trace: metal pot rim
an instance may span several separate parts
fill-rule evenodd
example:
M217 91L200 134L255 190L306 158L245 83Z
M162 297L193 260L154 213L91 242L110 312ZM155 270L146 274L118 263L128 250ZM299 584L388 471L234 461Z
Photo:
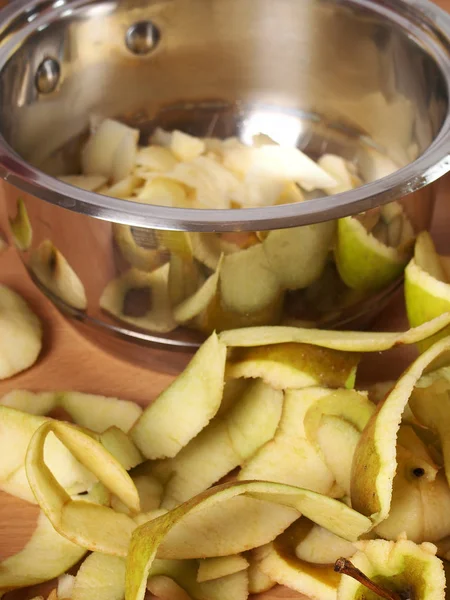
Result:
M437 137L419 158L390 175L345 193L324 197L295 204L243 209L195 209L173 208L143 204L112 198L73 187L45 174L32 166L19 156L0 134L0 176L24 192L61 207L97 218L124 224L161 229L196 231L246 231L282 228L309 224L356 214L414 192L431 183L450 171L450 107ZM433 55L442 72L450 99L450 15L428 0L390 0L391 6L371 0L350 0L354 3L386 16L403 28L407 27L410 34ZM17 42L12 23L29 8L39 13L41 4L46 6L42 17L48 20L48 0L38 3L22 0L0 10L0 45L2 37L7 38L0 50L0 70L5 63ZM61 18L69 5L79 7L85 5L87 0L70 0L60 7L58 1L53 3L52 18ZM29 34L39 23L39 17L19 30L21 35Z

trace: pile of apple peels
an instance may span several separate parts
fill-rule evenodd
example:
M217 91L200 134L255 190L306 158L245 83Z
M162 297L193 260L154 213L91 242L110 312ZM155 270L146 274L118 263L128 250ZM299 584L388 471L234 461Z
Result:
M450 325L450 312L420 326L403 333L340 332L283 327L263 327L235 330L209 336L183 373L144 411L133 402L73 392L34 393L18 390L5 395L0 402L0 489L41 507L36 530L23 550L0 563L0 594L59 578L57 590L52 592L52 600L142 600L147 590L162 600L245 600L249 594L268 590L278 583L318 600L365 598L444 600L446 559L450 558L450 337L436 341L411 365L376 406L370 393L354 389L356 369L362 353L383 351L402 344L415 344L435 335ZM66 573L82 560L75 576ZM50 417L57 411L66 421Z

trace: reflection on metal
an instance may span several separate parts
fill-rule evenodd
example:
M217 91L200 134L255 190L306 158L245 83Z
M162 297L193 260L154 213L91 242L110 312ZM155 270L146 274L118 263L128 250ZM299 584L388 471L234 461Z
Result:
M160 33L158 28L150 21L140 21L131 26L127 31L125 40L127 48L134 54L139 55L143 55L147 54L156 47L160 39Z
M61 70L58 61L52 58L45 58L38 67L35 78L36 87L38 91L43 94L48 94L54 91L57 87L60 78Z

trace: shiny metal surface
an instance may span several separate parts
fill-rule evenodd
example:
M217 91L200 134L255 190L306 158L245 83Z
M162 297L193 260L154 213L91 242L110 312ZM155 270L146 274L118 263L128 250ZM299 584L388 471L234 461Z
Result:
M58 61L50 57L46 57L38 67L35 78L35 82L36 88L39 93L46 94L50 93L56 90L60 77L60 67Z
M151 239L158 230L204 232L212 238L219 232L261 231L310 224L354 214L400 199L417 232L429 225L433 201L432 182L450 170L449 105L450 57L450 17L426 0L276 0L252 0L132 0L116 1L63 0L32 2L19 0L0 13L0 173L10 218L16 215L18 196L24 200L33 229L33 242L22 256L27 265L32 251L50 238L78 275L87 295L87 309L75 309L76 317L122 336L177 345L198 344L199 334L176 331L168 336L117 323L99 308L99 296L107 283L130 266L117 252L112 223L140 228L140 238ZM254 133L266 133L282 144L298 146L315 158L326 152L338 153L353 163L368 184L344 194L316 198L297 204L241 210L189 210L137 204L78 190L51 176L79 170L79 153L92 114L119 117L141 128L143 141L156 124L203 135L225 137L233 134L248 142ZM390 292L383 290L338 310L324 309L322 316L309 318L326 326L346 323L372 312ZM35 83L36 70L48 56L58 61L61 70L59 82L54 92L39 95ZM150 39L151 52L134 54L128 47L144 48ZM387 163L393 161L399 169L384 177ZM139 31L135 24L151 23Z
M133 53L137 55L142 55L147 54L156 47L160 39L160 34L158 29L151 21L139 21L128 28L125 38L125 42L128 49Z

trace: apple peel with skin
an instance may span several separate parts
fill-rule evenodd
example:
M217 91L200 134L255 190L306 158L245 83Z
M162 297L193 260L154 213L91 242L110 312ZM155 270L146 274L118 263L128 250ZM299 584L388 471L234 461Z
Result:
M100 506L90 502L74 501L58 482L44 461L44 445L47 437L51 431L82 464L86 466L102 483L134 513L138 513L140 509L138 493L131 478L115 458L87 433L72 425L52 420L46 420L33 435L26 454L25 465L29 483L39 505L59 533L68 539L87 549L113 555L126 553L128 537L134 527L134 522L127 515L118 513L106 506Z
M431 236L426 232L421 232L416 240L414 256L405 269L405 299L408 321L411 326L417 326L437 316L446 312L450 309L450 286L446 268L445 258L438 255ZM418 348L423 351L437 340L450 333L450 328L446 328L431 338L420 343Z
M19 250L24 251L28 250L32 244L33 232L27 210L23 199L19 198L17 201L17 207L16 216L9 220L13 241L15 245Z
M119 557L93 552L82 563L73 582L73 586L69 597L72 600L123 600L125 589L125 563L124 559Z
M223 392L225 366L227 349L214 332L202 345L196 353L187 367L181 374L144 412L131 431L131 437L144 456L151 459L172 458L193 438L204 428L217 412L220 406ZM176 416L181 397L183 401L183 418L177 419Z
M428 322L404 332L368 332L332 331L282 326L266 326L236 329L223 332L219 334L219 338L227 347L247 347L262 346L292 342L297 343L310 344L326 348L350 352L378 352L390 349L397 346L417 343L437 333L450 324L450 312L446 312Z
M77 425L99 433L104 432L112 427L116 427L127 433L142 414L142 408L133 402L115 398L73 391L61 392L44 392L36 393L26 390L13 390L0 399L0 405L5 406L34 415L46 416L57 407L63 408Z
M450 338L445 338L434 345L423 354L405 371L383 403L379 405L376 413L371 419L362 434L355 453L352 468L351 493L352 507L371 518L374 527L385 520L389 515L392 497L393 482L397 466L396 454L397 436L403 413L416 384L426 369L437 359L450 350Z
M55 296L61 300L67 305L78 310L85 310L87 307L87 299L85 290L82 282L72 267L64 256L55 246L51 241L47 239L42 242L31 254L29 264L31 271L41 284Z
M39 319L20 295L4 285L0 285L0 380L11 377L32 366L39 356L42 346L42 326Z
M273 389L259 379L250 385L232 407L222 416L218 416L172 459L167 460L159 466L171 474L165 488L162 508L173 508L208 488L252 456L260 447L273 438L279 423L283 406L283 393Z
M232 378L246 377L251 378L261 377L268 384L276 389L299 388L319 385L331 387L353 387L357 368L360 358L359 354L350 352L342 352L310 344L288 343L281 343L272 345L235 349L227 362L226 376Z
M143 524L134 531L132 536L127 559L126 600L140 600L144 597L147 578L159 548L170 531L181 520L190 513L204 510L208 507L243 494L256 498L293 508L313 521L333 531L338 535L352 541L357 539L371 527L370 520L338 501L307 490L285 485L259 481L249 482L243 481L219 485L210 489L173 510L148 523Z
M42 511L38 518L36 529L24 548L16 554L0 562L0 597L8 591L41 583L54 578L62 574L78 562L87 551L83 548L60 535Z
M8 493L32 503L37 503L27 479L24 464L28 446L34 434L42 424L49 420L44 417L29 414L4 406L0 406L0 447L4 449L0 463L0 488ZM88 490L96 481L95 476L78 462L75 458L56 437L52 432L47 437L44 450L44 457L47 464L59 483L71 494Z

